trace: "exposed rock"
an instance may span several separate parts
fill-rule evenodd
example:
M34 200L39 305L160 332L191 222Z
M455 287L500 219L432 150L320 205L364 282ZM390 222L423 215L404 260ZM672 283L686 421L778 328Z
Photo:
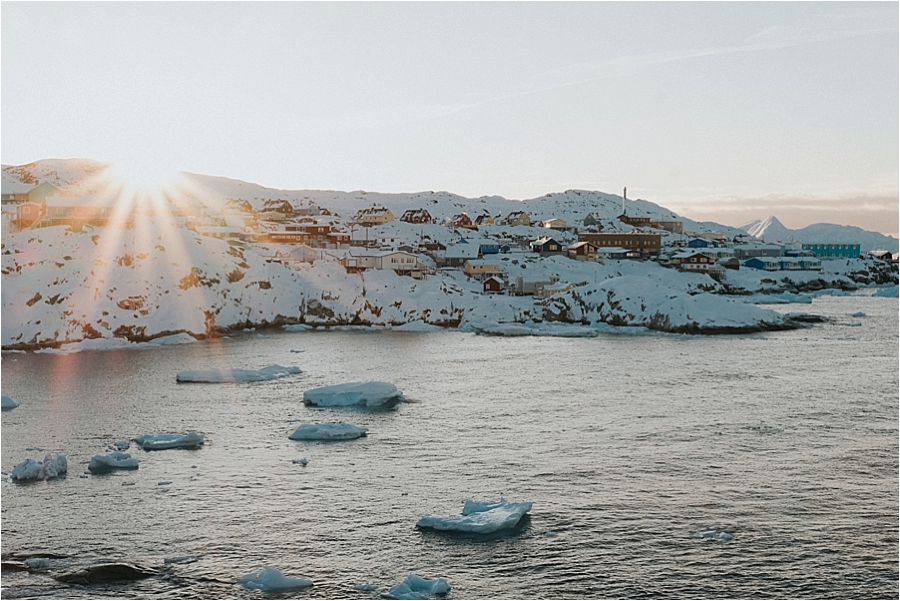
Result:
M27 571L30 569L28 565L23 562L17 561L8 561L4 560L0 565L2 568L2 572L16 572Z
M107 582L130 580L138 580L154 576L158 573L150 568L123 563L107 563L89 566L76 572L55 577L58 581L70 584L90 585Z

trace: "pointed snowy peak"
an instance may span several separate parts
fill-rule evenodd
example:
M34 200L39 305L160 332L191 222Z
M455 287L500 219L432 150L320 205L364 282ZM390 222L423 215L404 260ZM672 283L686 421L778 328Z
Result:
M774 242L778 241L787 242L791 237L793 232L787 228L774 216L770 216L763 220L755 222L742 228L755 238L763 239L767 242Z

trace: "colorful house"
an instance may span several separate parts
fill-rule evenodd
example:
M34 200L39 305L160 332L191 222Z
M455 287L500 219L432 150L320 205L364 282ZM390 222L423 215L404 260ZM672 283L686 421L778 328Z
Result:
M860 257L860 244L802 244L802 249L810 251L817 257L821 259L856 259Z

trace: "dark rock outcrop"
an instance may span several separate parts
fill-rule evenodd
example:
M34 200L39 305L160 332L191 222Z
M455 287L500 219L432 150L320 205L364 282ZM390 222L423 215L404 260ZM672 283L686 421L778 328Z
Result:
M58 581L70 584L90 585L108 582L142 579L157 575L156 571L145 567L124 563L105 563L92 565L76 572L55 577Z

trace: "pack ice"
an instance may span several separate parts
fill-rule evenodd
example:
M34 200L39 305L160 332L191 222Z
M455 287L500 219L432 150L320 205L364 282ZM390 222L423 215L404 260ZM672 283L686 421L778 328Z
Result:
M288 437L293 440L313 441L330 440L346 440L355 439L366 435L367 428L360 427L342 422L338 423L332 423L310 424L302 424Z
M42 462L30 458L16 465L11 472L11 478L14 480L46 480L67 473L67 464L66 455L54 453L48 453Z
M417 527L441 530L486 534L505 529L513 528L532 507L532 502L507 502L502 497L500 501L482 501L466 500L461 516L444 517L432 516L423 516L417 523Z
M304 404L319 406L354 406L379 407L402 401L402 394L394 385L387 382L372 381L374 382L354 382L316 388L305 391L303 397Z
M285 576L278 570L269 566L265 566L260 572L246 575L242 577L238 580L238 584L248 589L266 591L279 591L313 586L313 582L307 579L290 577Z
M178 372L175 381L183 383L222 383L263 381L277 379L302 372L299 367L293 366L270 365L256 370L235 368L231 369L189 370Z
M138 469L138 460L127 453L119 451L115 451L107 455L96 455L91 458L87 469L93 474L104 473L119 469L125 469L127 470Z
M384 596L391 599L412 600L422 600L426 599L431 595L443 595L449 592L451 588L445 579L441 578L431 579L425 579L411 573L403 582L392 587L388 591Z
M195 448L201 446L204 441L204 435L192 430L186 434L170 433L153 433L140 436L134 439L136 444L146 450L161 450L179 448Z

